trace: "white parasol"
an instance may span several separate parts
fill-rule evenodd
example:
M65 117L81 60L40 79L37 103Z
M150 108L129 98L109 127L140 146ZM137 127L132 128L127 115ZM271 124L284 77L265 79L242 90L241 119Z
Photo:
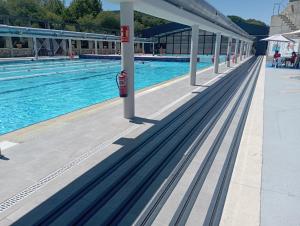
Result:
M261 39L261 41L267 41L282 42L292 42L294 43L295 41L284 36L280 34L276 34L278 35L274 35L264 39Z

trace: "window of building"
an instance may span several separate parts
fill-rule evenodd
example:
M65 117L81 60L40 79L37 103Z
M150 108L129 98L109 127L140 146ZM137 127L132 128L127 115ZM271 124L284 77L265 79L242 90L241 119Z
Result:
M166 36L162 37L161 37L159 41L161 43L166 43Z
M13 48L28 48L28 38L18 37L12 37L12 42Z
M72 47L76 49L77 49L77 41L76 40L72 40L71 43L72 43Z
M103 49L108 49L109 44L107 43L109 42L105 41L103 43Z
M81 41L81 48L84 49L88 49L89 47L89 41L85 40Z
M0 37L0 48L6 48L6 38L4 37Z

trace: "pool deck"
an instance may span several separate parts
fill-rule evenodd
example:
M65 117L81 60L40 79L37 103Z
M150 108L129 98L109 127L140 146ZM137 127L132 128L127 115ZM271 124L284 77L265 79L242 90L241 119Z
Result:
M0 166L0 187L5 189L0 189L0 203L23 191L28 192L27 188L31 186L41 186L41 188L47 184L47 189L40 189L32 194L25 202L19 202L0 214L0 224L7 225L16 220L31 209L39 204L66 185L120 148L125 139L132 139L145 131L176 109L194 97L197 93L224 76L226 71L233 70L233 67L228 69L225 64L221 64L218 76L212 72L212 68L205 69L197 73L197 86L192 88L189 84L189 76L183 76L167 82L139 91L136 95L136 118L130 122L123 118L123 109L122 100L118 98L99 104L44 122L1 136L0 143L6 141L18 144L2 151L3 155Z
M197 87L190 87L189 82L189 77L185 76L139 91L136 96L136 119L130 122L122 118L122 100L118 98L99 104L1 136L0 142L8 141L13 143L5 143L8 147L16 142L16 145L2 151L3 156L0 160L0 204L11 197L24 195L24 200L17 201L4 211L0 213L0 225L10 225L32 209L42 203L47 199L116 151L125 143L133 139L161 121L165 117L191 99L198 93L224 76L233 68L228 69L223 63L218 75L213 74L211 68L198 72L197 81ZM300 92L300 71L290 69L275 69L263 67L259 77L241 142L220 225L225 226L251 226L255 225L270 226L300 225L300 180L300 166L299 162L300 152L299 114Z
M241 143L225 205L220 226L253 226L257 225L266 226L300 226L300 166L299 162L300 156L300 123L299 119L300 111L300 70L284 69L263 68L255 92L244 131Z
M299 118L300 114L300 71L291 69L280 69L266 68L266 75L265 96L264 109L264 132L263 155L262 182L261 219L261 226L279 226L283 225L300 226L300 166L299 162L300 158L300 122Z

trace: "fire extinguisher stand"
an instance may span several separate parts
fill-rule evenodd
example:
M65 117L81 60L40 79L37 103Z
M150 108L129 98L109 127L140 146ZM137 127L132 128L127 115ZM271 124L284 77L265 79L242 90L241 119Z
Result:
M135 114L134 85L134 32L134 13L133 2L120 2L120 9L121 31L121 48L122 66L122 70L126 71L128 75L127 80L127 89L128 96L124 98L124 116L126 119L130 119L134 118ZM123 28L127 28L125 34ZM123 30L123 35L122 33Z

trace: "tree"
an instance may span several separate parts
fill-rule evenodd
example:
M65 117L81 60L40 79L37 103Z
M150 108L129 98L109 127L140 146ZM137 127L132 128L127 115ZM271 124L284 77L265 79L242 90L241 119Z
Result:
M0 14L3 15L9 15L8 4L7 6L7 1L3 0L0 0Z
M44 12L44 10L42 2L39 0L8 0L7 3L8 10L10 15L26 17L41 18L43 18L45 10Z
M105 11L107 12L103 12L99 13L95 19L95 23L96 25L104 28L113 29L119 29L120 27L120 19L119 15L109 11Z
M62 1L60 0L45 0L44 7L47 11L55 14L58 15L62 16L64 12L65 8L65 7Z
M101 0L73 0L70 5L69 8L69 13L70 13L72 18L74 18L78 19L87 15L97 16L102 10L102 4Z

